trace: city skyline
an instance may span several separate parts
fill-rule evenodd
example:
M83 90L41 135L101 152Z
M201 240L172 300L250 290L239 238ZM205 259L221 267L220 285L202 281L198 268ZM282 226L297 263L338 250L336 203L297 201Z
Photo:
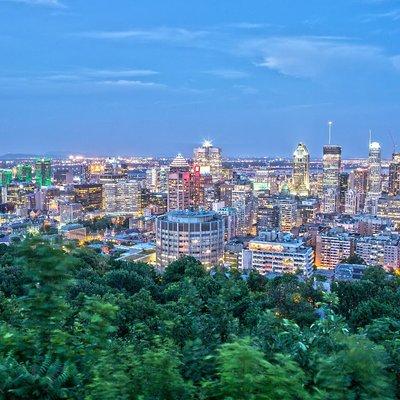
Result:
M112 3L100 0L94 6L81 0L0 0L0 49L3 55L0 61L0 133L3 139L0 153L35 153L64 151L75 153L172 156L178 151L186 154L205 137L210 137L230 156L285 156L291 154L298 142L306 142L312 158L320 157L322 147L328 140L327 121L333 120L332 143L342 146L344 158L363 157L368 154L368 131L372 128L374 139L382 144L382 158L389 158L393 147L391 135L398 143L400 127L397 117L399 105L400 57L398 21L399 11L394 1L344 0L333 2L273 2L253 1L250 8L245 3L205 2L154 1L151 13L147 2L139 1L134 3L124 0Z

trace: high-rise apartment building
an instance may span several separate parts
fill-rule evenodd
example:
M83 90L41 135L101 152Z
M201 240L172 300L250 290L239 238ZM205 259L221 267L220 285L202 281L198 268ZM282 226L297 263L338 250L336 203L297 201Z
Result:
M211 141L205 140L202 145L194 150L194 156L193 160L194 164L199 166L201 174L210 174L214 182L221 180L222 176L222 153L220 148L214 147Z
M313 271L314 252L310 246L305 245L303 241L299 239L294 239L291 234L284 234L274 231L264 232L257 238L249 242L248 249L243 249L239 261L239 268L243 270L257 270L260 274L273 273L295 273L299 272L308 277L312 275Z
M246 235L250 233L253 225L254 207L253 187L251 182L245 181L235 182L232 192L232 207L236 209L237 213L237 229L238 235Z
M396 270L400 268L400 236L397 234L389 234L379 234L368 237L361 237L356 241L355 254L363 258L368 265L379 265L388 270Z
M338 231L335 229L330 230L332 231L318 234L316 238L316 258L315 263L317 267L333 269L344 259L349 257L354 254L354 238L347 233Z
M280 231L285 232L289 232L297 225L298 213L297 201L290 197L282 197L278 198L277 202L279 209L279 225Z
M104 210L106 213L118 215L138 215L141 211L141 189L138 181L118 181L116 182L105 183L103 187L104 203Z
M310 192L310 155L308 150L305 144L299 143L296 149L293 154L293 163L292 184L291 193L295 195L302 196L308 196Z

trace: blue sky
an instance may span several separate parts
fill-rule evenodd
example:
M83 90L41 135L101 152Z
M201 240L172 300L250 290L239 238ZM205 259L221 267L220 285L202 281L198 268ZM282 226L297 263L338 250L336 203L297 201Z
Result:
M384 155L388 157L393 149L391 135L400 143L400 1L382 0L69 0L0 0L0 153L62 151L91 154L173 155L179 151L189 155L193 146L208 137L223 148L225 155L252 155L257 156L290 155L298 141L305 141L313 157L318 157L327 138L327 121L334 120L333 141L342 145L346 157L363 156L367 153L368 130L372 129L374 138L382 143Z

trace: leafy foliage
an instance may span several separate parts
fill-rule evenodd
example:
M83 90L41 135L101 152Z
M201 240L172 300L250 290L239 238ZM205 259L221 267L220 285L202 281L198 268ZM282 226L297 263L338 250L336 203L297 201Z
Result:
M198 261L189 257L173 262L162 275L146 264L117 261L97 254L86 248L70 248L61 243L52 245L39 238L31 238L1 250L0 262L0 399L8 400L31 399L109 399L134 400L189 399L197 400L320 399L394 399L400 396L400 323L398 307L400 300L400 282L375 268L369 268L361 281L335 284L333 293L325 295L314 289L311 282L301 282L294 276L282 276L269 281L254 272L246 279L236 272L223 270L206 271Z

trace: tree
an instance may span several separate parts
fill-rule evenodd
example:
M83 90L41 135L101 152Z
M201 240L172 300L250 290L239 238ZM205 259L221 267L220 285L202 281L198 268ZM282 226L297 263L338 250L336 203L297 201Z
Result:
M334 400L341 400L354 399L367 400L371 399L390 400L394 400L394 382L393 375L387 371L389 365L387 353L382 346L376 345L369 340L361 336L355 336L351 337L342 337L342 344L343 348L339 351L327 357L321 357L319 364L319 371L316 378L316 386L326 393L327 398Z
M241 339L232 343L224 344L219 351L217 358L217 380L212 382L205 383L204 386L210 398L215 399L250 400L306 399L310 397L304 388L305 378L304 374L295 362L291 361L287 356L277 355L274 363L267 361L262 352L251 345L249 339Z

